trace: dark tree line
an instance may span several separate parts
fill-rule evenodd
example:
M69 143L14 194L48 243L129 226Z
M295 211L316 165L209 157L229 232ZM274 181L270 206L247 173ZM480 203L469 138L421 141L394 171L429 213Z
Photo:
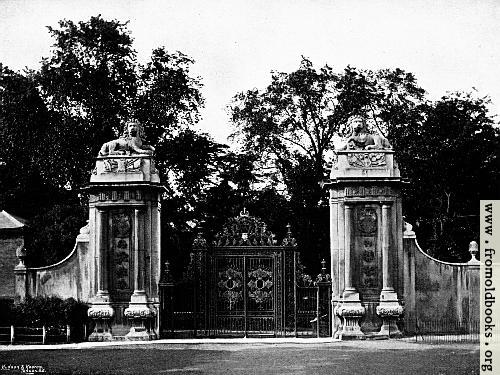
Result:
M291 73L273 72L270 84L262 90L253 89L236 95L230 108L237 131L235 135L243 142L246 151L259 155L255 162L268 174L267 183L275 188L281 184L285 184L291 215L299 233L299 241L307 250L306 265L314 264L328 252L328 212L318 201L327 201L317 182L326 177L328 154L334 147L337 135L347 135L349 118L354 115L362 115L368 118L373 131L381 133L393 144L402 174L408 181L403 190L403 212L407 221L414 224L421 244L432 256L449 261L468 261L470 257L467 250L469 241L478 239L478 220L479 200L498 197L500 165L498 155L500 143L499 128L488 111L488 98L480 98L464 93L449 94L434 102L429 101L413 75L400 69L371 71L347 67L338 74L328 65L317 69L307 58L302 58L299 69Z
M33 265L48 264L62 259L73 246L75 237L87 216L87 198L80 190L88 181L100 145L120 134L123 121L133 116L145 125L148 142L155 145L157 163L167 190L162 199L163 248L167 250L167 257L176 265L185 264L189 257L189 247L195 232L201 231L211 238L228 217L237 215L244 207L253 215L262 217L280 238L290 223L303 250L304 263L312 272L328 253L328 210L324 205L324 193L318 184L326 175L329 155L338 137L347 135L349 116L362 113L369 117L373 128L385 134L393 144L403 173L410 181L404 191L404 209L407 220L416 224L420 240L434 255L446 260L465 260L467 242L477 237L478 198L495 198L500 169L497 154L499 144L498 129L487 109L487 100L463 94L450 95L435 102L429 101L413 75L399 69L372 71L348 67L339 73L329 66L318 68L303 57L298 70L289 73L273 72L268 86L262 90L253 89L236 95L229 107L237 138L243 143L242 149L235 153L194 128L204 104L201 78L192 76L189 70L195 61L180 52L171 52L162 47L154 49L145 65L138 62L127 24L97 16L85 22L61 21L57 28L48 28L55 43L48 57L44 58L40 69L15 72L0 64L0 208L29 219L31 223L31 237L27 244Z

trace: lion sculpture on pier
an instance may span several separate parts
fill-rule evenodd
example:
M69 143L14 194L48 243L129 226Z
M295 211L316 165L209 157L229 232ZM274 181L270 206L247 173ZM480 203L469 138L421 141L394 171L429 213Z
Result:
M368 130L367 124L365 118L360 116L355 116L351 122L352 130L352 135L348 138L347 143L341 150L376 150L393 149L389 142L386 138L380 135L376 134L371 134Z
M155 148L144 143L144 131L142 126L139 122L132 120L126 123L124 127L124 131L121 137L117 139L104 143L99 152L98 156L121 155L133 155L137 154L142 155L153 155Z

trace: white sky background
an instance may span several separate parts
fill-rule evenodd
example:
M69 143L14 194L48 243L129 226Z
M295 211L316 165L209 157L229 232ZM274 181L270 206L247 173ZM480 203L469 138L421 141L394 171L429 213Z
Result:
M57 26L57 21L64 18L75 21L88 20L91 16L99 14L106 19L130 20L129 26L139 61L146 62L154 48L164 45L170 51L180 50L197 61L191 72L202 77L204 85L203 92L206 102L200 127L221 142L232 132L226 107L237 92L253 88L264 88L270 81L270 70L290 72L297 69L303 54L319 67L327 63L339 72L347 65L366 69L399 68L415 74L420 85L427 90L431 99L437 99L449 91L477 89L479 96L489 95L492 100L491 110L494 115L500 113L500 1L474 0L407 0L382 1L328 0L217 0L142 1L111 0L87 1L59 0L0 0L0 62L14 70L21 70L25 67L36 69L42 57L48 56L53 42L45 26Z

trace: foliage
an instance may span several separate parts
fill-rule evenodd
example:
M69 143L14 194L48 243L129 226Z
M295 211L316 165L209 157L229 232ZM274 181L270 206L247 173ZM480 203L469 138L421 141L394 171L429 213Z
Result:
M317 70L308 59L303 58L299 69L290 73L273 73L270 84L263 90L253 89L236 95L231 106L232 119L237 131L234 135L243 141L244 149L260 155L260 166L275 166L271 170L275 177L268 181L275 188L282 182L286 187L287 207L296 226L299 243L307 247L305 264L314 267L328 250L328 213L325 207L317 207L317 202L324 199L318 184L323 178L327 160L327 151L333 148L336 136L345 136L348 132L348 118L355 114L364 114L369 118L371 127L387 136L393 145L404 177L409 179L403 190L403 209L408 221L417 223L421 240L434 256L447 261L467 261L470 256L467 251L467 242L477 238L477 200L495 197L500 169L497 154L499 143L498 130L487 110L488 98L476 98L469 94L449 95L436 102L427 101L414 76L399 69L374 71L357 69L349 66L337 74L327 65Z
M199 91L202 86L201 77L192 77L188 74L195 61L179 51L170 53L163 47L153 50L150 61L144 66L140 66L139 79L139 93L134 108L135 116L148 128L148 134L152 141L161 148L160 142L167 135L169 130L181 128L185 129L199 121L200 117L199 111L204 105L204 99Z
M406 110L422 99L424 91L417 85L414 76L399 69L374 71L356 69L349 66L341 73L336 73L327 65L316 70L311 61L303 56L299 69L290 73L273 72L270 85L263 90L253 89L236 95L230 108L233 122L237 129L236 135L242 138L246 150L262 153L263 158L271 158L276 161L276 166L282 173L302 162L307 162L318 180L322 178L325 164L325 152L334 148L335 136L348 133L348 119L353 115L363 113L370 115L376 125L381 121L395 120L396 114L400 116ZM297 159L297 155L304 155L302 159Z
M46 263L53 264L60 260L60 257L72 250L75 245L75 235L83 225L88 215L87 208L77 203L72 203L69 199L63 203L58 203L46 209L41 210L34 216L30 222L30 226L31 230L26 242L29 243L31 248L37 250L30 253L29 264L37 265Z
M6 325L11 325L32 327L69 325L75 327L80 326L87 321L87 312L88 306L85 304L72 298L64 299L57 297L45 297L39 296L37 297L28 297L22 302L15 304L10 301L2 301L2 323Z
M205 104L200 91L202 86L200 77L191 77L189 70L194 61L180 52L169 53L164 47L155 49L146 65L137 64L132 38L126 23L97 16L78 23L67 20L60 21L58 26L48 28L54 40L50 56L43 59L40 71L15 73L2 66L0 70L0 132L2 149L0 153L0 206L31 221L34 232L26 245L34 264L41 265L62 259L72 247L79 228L85 224L84 218L85 197L80 195L78 189L88 183L95 157L102 144L120 135L124 120L134 116L146 126L149 143L155 144L157 166L163 176L167 177L172 187L166 197L166 202L175 201L181 209L178 216L165 218L173 227L192 219L193 202L202 195L201 191L210 182L216 160L224 151L224 147L214 142L207 136L190 129L200 118L199 109ZM189 158L184 157L190 149Z
M22 201L20 216L31 210L42 202L50 201L53 192L43 170L43 156L44 132L49 126L50 121L49 114L37 90L32 71L22 74L13 72L0 64L0 205L7 210L11 210L17 206L17 202Z
M270 84L263 90L254 89L236 94L230 107L233 122L236 128L235 138L242 140L244 150L260 155L258 168L269 170L269 184L278 190L280 184L285 184L293 225L297 230L297 240L308 250L304 252L304 263L311 268L317 268L321 259L328 251L328 213L326 208L317 206L324 194L318 183L324 178L327 164L327 152L332 150L338 137L348 133L349 118L359 113L371 117L372 126L386 132L385 124L400 124L406 122L408 116L423 99L424 90L418 86L414 76L399 69L374 71L357 69L349 66L338 74L329 65L317 69L308 58L303 57L299 68L291 73L273 72Z
M93 166L93 158L101 144L121 133L121 120L131 113L130 102L137 92L137 80L135 52L132 48L132 41L125 23L104 20L99 16L91 17L89 21L76 24L68 20L59 21L59 28L48 27L50 33L55 40L50 57L42 59L42 66L37 75L37 79L43 99L55 117L51 131L52 142L48 142L47 154L53 156L51 161L55 167L51 172L51 178L56 179L60 185L80 186L88 181L89 172Z
M478 239L479 228L478 213L480 199L492 199L497 197L500 180L500 165L498 157L500 142L500 133L488 112L488 98L476 98L472 94L458 93L448 95L433 103L421 106L419 119L404 126L389 126L389 135L396 152L402 173L409 181L404 190L403 209L408 221L419 224L419 240L438 258L450 261L467 261L471 258L468 249L468 242Z

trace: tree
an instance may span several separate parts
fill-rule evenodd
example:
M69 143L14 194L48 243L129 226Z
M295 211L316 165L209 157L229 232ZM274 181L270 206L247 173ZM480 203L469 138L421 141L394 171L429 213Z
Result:
M479 199L492 199L498 196L498 188L500 181L500 161L498 157L500 142L500 132L488 112L488 98L478 98L466 93L455 93L444 97L435 102L422 105L420 119L404 126L389 126L389 137L394 147L402 173L409 181L404 190L403 209L408 221L418 224L421 243L435 256L446 261L467 261L471 258L467 248L469 241L478 239L479 227Z
M55 40L50 57L42 59L42 66L37 76L40 90L48 109L54 114L51 135L53 142L48 143L47 163L55 166L50 172L52 180L57 181L60 186L68 185L74 187L85 184L93 167L93 159L102 143L115 137L121 132L121 121L131 115L131 100L136 97L137 89L136 54L132 47L132 41L125 23L105 20L99 16L91 17L89 21L76 24L68 20L59 21L59 28L47 27Z
M414 76L399 69L377 71L359 70L348 66L342 73L336 73L327 65L317 70L308 59L303 57L299 69L290 73L273 73L270 85L262 91L255 89L240 93L235 96L230 107L233 122L237 130L236 135L242 138L245 149L262 153L264 159L274 159L280 172L297 165L299 155L305 156L300 161L307 162L318 180L323 177L325 164L325 153L334 148L334 140L336 136L344 134L348 131L348 120L353 115L363 113L368 114L377 126L389 121L399 122L404 121L404 113L423 98L424 90L417 85Z
M50 56L42 60L41 70L23 73L14 73L5 68L1 69L0 131L5 141L5 152L1 154L0 185L6 188L0 192L0 202L35 223L36 240L26 246L37 247L39 261L62 259L70 249L68 239L76 237L79 225L84 225L82 210L87 204L78 193L78 188L88 183L98 151L103 143L121 135L123 121L134 116L145 125L149 142L157 145L158 170L178 183L179 190L172 189L167 199L174 200L184 195L193 198L200 195L213 171L212 161L223 147L215 143L207 136L189 129L199 120L199 109L205 104L200 92L201 79L190 75L189 68L195 62L180 52L170 53L163 48L154 49L149 62L144 65L138 64L127 24L116 20L109 21L98 16L84 22L60 21L58 28L48 28L55 41ZM174 220L170 224L191 220L189 209L186 217ZM190 160L182 160L188 148L192 151ZM186 200L180 199L179 206L186 207ZM28 201L22 201L30 194Z
M24 216L46 202L51 202L55 192L51 187L44 173L43 156L45 139L44 134L50 126L50 116L38 92L36 83L33 77L33 72L28 71L23 74L14 72L0 64L0 207L9 211L16 211L19 215Z
M299 242L308 247L312 267L317 266L327 250L328 232L325 210L317 206L323 195L319 183L325 176L327 151L333 150L336 137L347 134L349 117L356 114L365 114L371 118L372 125L385 132L387 124L399 124L407 122L407 117L424 98L424 90L418 86L413 75L399 69L374 71L357 69L349 66L337 74L329 65L316 69L309 59L303 57L299 68L292 73L273 72L270 84L263 90L253 89L237 94L230 106L232 121L236 128L235 138L241 139L244 150L254 152L260 156L261 168L266 167L273 175L270 180L276 189L279 183L284 183L297 224Z

